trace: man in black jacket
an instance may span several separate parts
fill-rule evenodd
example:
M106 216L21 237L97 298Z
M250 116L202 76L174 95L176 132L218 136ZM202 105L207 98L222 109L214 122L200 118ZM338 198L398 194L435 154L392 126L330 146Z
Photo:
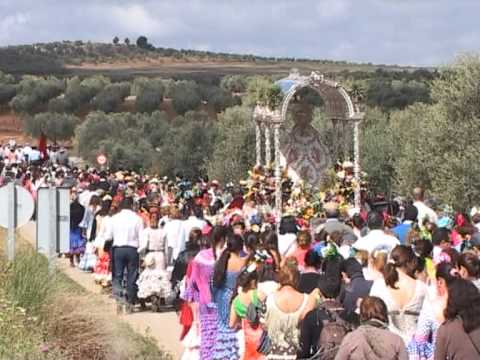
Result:
M367 296L373 283L372 281L367 281L364 277L361 264L354 258L345 259L341 264L341 269L340 269L344 283L339 296L338 299L343 306L344 310L342 317L353 323L358 323L358 316L355 312L358 300Z

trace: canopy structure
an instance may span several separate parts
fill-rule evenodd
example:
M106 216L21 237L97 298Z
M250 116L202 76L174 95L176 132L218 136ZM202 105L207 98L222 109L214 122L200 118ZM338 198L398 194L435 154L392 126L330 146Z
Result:
M360 112L357 105L353 102L346 90L338 82L327 79L321 74L313 72L309 75L301 75L297 70L293 70L287 77L275 82L281 89L284 95L281 107L273 110L259 105L255 108L253 116L256 126L256 146L257 164L262 165L262 138L264 138L265 148L265 165L271 166L271 131L273 127L274 145L274 163L276 182L276 212L281 215L282 205L280 160L281 156L279 131L282 124L286 121L289 104L298 91L306 87L310 87L318 93L324 102L324 109L328 117L334 121L347 121L353 123L354 129L354 170L356 183L355 196L355 207L360 208L360 180L359 157L359 121L364 118L364 113ZM307 124L307 128L301 129L295 135L294 143L302 145L301 151L310 153L298 155L299 148L292 152L301 158L297 162L308 178L304 179L308 182L311 178L318 179L322 168L327 164L321 155L321 144L312 137Z
M322 98L325 104L325 110L329 118L339 120L348 120L355 116L355 107L350 97L344 88L339 83L324 78L324 76L313 72L308 76L304 76L294 70L289 76L276 82L280 87L285 97L282 105L281 112L283 122L286 118L289 103L296 93L304 87L309 87L317 91Z

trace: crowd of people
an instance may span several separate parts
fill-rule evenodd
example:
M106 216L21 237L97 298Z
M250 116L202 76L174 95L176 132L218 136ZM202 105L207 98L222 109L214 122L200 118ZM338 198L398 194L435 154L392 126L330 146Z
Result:
M238 186L206 179L190 182L179 174L175 180L121 170L116 172L88 167L80 168L46 158L40 163L23 156L13 159L10 154L23 152L10 144L0 154L0 185L15 180L34 194L39 187L53 185L71 187L71 229L69 258L71 265L93 273L95 280L116 298L118 312L130 313L148 307L156 311L175 304L183 330L180 336L185 349L183 359L221 360L254 359L480 359L480 213L474 208L467 214L453 211L450 207L434 208L428 206L423 189L417 187L405 198L390 202L363 201L362 208L345 210L336 197L323 198L317 215L308 217L290 212L280 217L259 196L260 187L248 181ZM255 181L267 183L257 169L253 172Z

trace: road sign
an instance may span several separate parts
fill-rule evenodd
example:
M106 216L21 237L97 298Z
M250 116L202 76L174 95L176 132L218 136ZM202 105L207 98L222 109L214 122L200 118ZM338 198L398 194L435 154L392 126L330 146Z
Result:
M32 217L34 210L34 203L33 198L27 190L17 185L13 181L8 184L0 188L0 226L8 229L8 232L6 246L8 260L13 261L15 256L15 228L26 224Z
M9 228L9 215L11 211L9 207L9 199L12 194L14 198L15 214L14 213L15 220L14 227L19 227L25 225L32 217L34 210L34 201L32 195L24 188L17 185L13 189L13 182L0 188L0 227ZM13 195L11 190L15 190Z
M69 249L70 221L70 189L65 187L51 187L49 188L39 188L37 196L37 251L47 256L51 264L57 253L67 253Z
M103 154L101 154L97 156L97 163L102 166L106 164L107 162L107 157Z

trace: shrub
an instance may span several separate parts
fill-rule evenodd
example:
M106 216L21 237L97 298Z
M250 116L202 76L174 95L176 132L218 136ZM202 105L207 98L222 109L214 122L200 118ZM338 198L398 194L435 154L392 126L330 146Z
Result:
M134 81L132 88L132 94L136 95L136 102L135 107L138 112L146 112L150 113L154 111L159 109L160 104L163 98L164 88L161 80L153 79L152 80L145 78L139 78Z
M188 111L196 110L200 106L201 102L201 98L199 92L198 87L196 83L191 81L178 81L175 85L172 95L172 103L173 107L177 114L184 115Z
M7 269L8 275L5 282L5 289L7 297L15 304L25 309L27 309L33 314L38 315L43 306L54 292L54 284L52 274L49 272L48 263L45 257L29 249L20 251L17 255L15 259Z
M126 83L118 83L109 85L104 88L95 98L95 105L97 109L106 113L114 112L121 104L124 100L130 93L130 84L125 82Z
M16 95L17 91L17 90L15 85L7 84L0 84L0 105L6 104Z
M48 113L40 113L33 116L27 116L24 120L24 127L26 132L33 137L39 137L43 131L47 138L55 142L59 140L68 140L73 136L76 127L80 121L76 116L65 114L46 112Z

